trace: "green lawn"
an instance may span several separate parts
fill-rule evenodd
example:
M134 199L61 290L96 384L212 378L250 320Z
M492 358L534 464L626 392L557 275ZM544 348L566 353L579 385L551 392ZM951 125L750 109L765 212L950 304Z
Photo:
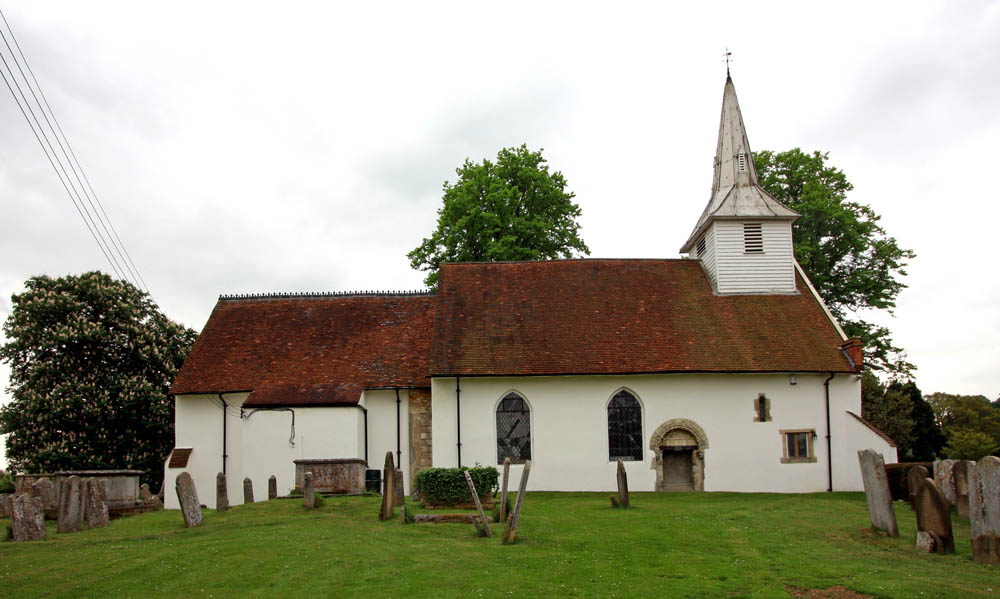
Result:
M50 522L47 541L0 544L0 597L406 597L584 596L601 597L788 597L787 588L822 589L838 585L875 597L945 597L1000 596L1000 568L971 562L967 521L955 518L957 555L924 555L914 551L915 515L902 503L895 504L902 536L894 540L870 532L863 494L847 493L800 495L709 493L671 494L633 493L631 511L610 509L609 493L530 493L526 497L517 544L503 547L498 540L500 524L493 524L494 539L476 538L472 525L446 524L402 525L398 511L396 521L377 522L379 497L329 497L318 511L305 512L299 500L279 500L238 507L220 515L206 509L204 526L187 530L178 511L165 511L113 521L109 527L60 536Z

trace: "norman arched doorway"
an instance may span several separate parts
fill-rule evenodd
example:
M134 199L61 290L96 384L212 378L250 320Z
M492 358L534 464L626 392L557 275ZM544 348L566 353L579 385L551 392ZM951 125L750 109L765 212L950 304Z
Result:
M651 467L656 473L656 491L704 491L705 456L704 452L708 447L708 440L702 428L693 421L685 419L673 419L660 425L652 435L649 446L652 457Z

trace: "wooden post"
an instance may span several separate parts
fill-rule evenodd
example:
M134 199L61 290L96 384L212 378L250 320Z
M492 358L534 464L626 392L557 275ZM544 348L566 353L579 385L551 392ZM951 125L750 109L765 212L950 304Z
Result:
M520 512L522 507L528 478L531 466L531 460L525 462L519 487L518 496L514 508L513 513L508 517L505 530L502 539L503 544L513 543L516 536L516 531L519 521Z
M499 517L501 522L506 522L507 517L508 491L508 484L510 465L510 459L508 456L504 461L501 502L500 506Z
M474 523L480 536L493 537L480 501L477 490L468 470L464 470L463 473L471 493L479 515L479 520Z
M630 500L627 479L627 475L622 461L618 459L617 470L618 496L618 502L622 508L630 508Z
M383 521L391 519L394 515L395 499L395 467L394 467L392 451L386 453L383 472L383 488L382 501L378 520Z

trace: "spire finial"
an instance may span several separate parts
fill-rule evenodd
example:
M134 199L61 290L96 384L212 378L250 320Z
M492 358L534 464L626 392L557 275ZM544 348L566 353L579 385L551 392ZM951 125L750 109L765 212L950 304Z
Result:
M728 46L727 46L723 55L724 57L724 61L726 64L727 74L727 78L731 77L730 76L730 65L732 52L728 50Z

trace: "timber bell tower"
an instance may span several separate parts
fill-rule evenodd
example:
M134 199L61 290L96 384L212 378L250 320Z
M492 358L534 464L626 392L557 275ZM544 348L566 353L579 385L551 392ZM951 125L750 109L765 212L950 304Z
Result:
M796 294L795 271L791 224L800 215L783 205L760 186L732 79L727 72L715 160L711 197L694 229L680 251L700 261L715 292L720 295L745 294Z

